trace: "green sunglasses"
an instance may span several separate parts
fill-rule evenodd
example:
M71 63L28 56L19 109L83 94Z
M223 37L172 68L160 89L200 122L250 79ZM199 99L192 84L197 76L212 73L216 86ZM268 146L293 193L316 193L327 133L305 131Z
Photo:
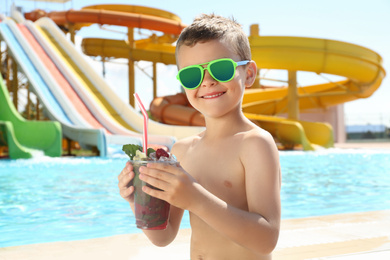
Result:
M223 58L200 64L194 65L189 66L181 69L178 73L176 78L178 79L183 87L187 89L194 89L198 88L201 84L203 80L204 76L204 70L207 70L212 77L216 80L220 82L227 82L233 79L237 66L245 65L251 61L247 60L241 61L236 62L231 59L227 58ZM206 68L202 66L208 64Z

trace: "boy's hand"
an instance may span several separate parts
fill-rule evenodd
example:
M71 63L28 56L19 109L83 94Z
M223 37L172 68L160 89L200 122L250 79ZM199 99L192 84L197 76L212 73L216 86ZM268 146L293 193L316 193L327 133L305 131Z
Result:
M184 170L179 164L175 166L166 164L153 163L149 163L147 167L140 167L140 174L139 178L155 188L151 188L146 186L143 187L143 191L151 196L164 200L176 207L186 210L190 208L192 199L196 197L194 193L196 192L195 185L197 183L195 179Z
M127 163L126 161L126 165L124 168L118 176L118 186L121 197L123 198L130 203L134 203L134 186L130 185L131 179L132 181L135 175L133 171L133 167L131 163L128 161Z

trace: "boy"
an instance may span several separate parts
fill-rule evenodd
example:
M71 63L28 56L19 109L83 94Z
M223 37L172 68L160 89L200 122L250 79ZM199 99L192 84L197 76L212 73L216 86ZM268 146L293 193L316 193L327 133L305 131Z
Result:
M192 231L191 240L191 259L271 259L271 253L275 247L278 239L281 213L280 196L281 178L278 151L271 135L248 120L241 111L241 104L244 90L252 85L256 76L256 64L252 61L248 39L237 22L215 15L202 15L183 31L178 40L176 50L177 65L179 69L178 77L192 106L205 116L206 130L196 136L179 141L171 148L180 163L180 167L161 165L152 163L140 169L140 178L160 190L145 187L144 191L150 195L165 200L171 204L170 220L166 230L143 230L151 242L158 246L164 246L172 242L177 234L184 210L189 210ZM129 202L134 211L133 187L127 187L134 174L132 166L128 162L118 177L121 196Z

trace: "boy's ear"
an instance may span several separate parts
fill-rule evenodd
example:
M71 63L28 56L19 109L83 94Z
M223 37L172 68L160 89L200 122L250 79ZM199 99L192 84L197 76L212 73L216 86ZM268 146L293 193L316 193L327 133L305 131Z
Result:
M254 84L257 74L257 67L255 62L254 61L250 61L247 65L246 71L245 88L249 88Z

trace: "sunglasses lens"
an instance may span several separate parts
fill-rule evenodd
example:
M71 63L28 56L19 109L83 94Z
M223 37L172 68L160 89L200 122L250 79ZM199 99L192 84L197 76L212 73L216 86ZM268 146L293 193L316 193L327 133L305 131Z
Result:
M221 60L210 64L210 70L214 78L219 81L224 82L230 81L233 77L235 72L235 68L234 65L231 60Z
M201 82L202 78L202 72L200 69L200 68L195 67L192 67L181 70L179 73L179 77L181 82L183 86L189 89L192 89L198 87Z

